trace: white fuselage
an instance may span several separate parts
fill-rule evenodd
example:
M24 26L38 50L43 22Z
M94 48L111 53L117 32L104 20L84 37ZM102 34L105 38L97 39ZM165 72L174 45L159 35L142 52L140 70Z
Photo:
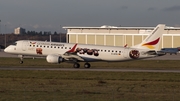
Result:
M77 55L82 58L87 62L94 61L122 61L134 59L129 56L131 50L137 50L139 51L139 55L138 59L154 57L157 55L150 55L145 53L149 50L142 49L138 49L126 47L109 46L95 45L77 44L76 51L78 47L79 49L80 47L81 51L77 52ZM16 44L8 46L5 50L5 52L13 54L21 55L34 56L47 56L51 54L54 54L65 57L64 53L65 53L72 48L75 44L66 43L52 42L41 41L25 40L19 40L21 41L17 41ZM89 50L89 55L87 52L83 52L83 48L85 50ZM93 49L93 53L91 52Z

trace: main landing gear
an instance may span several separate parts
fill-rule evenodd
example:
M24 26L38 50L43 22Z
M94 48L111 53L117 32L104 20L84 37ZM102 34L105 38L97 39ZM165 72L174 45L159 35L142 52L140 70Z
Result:
M89 63L85 63L84 66L84 68L90 68L91 65Z
M73 67L75 68L79 68L80 66L80 64L78 63L74 63Z
M73 66L75 68L79 68L80 66L80 64L76 62L75 62ZM84 68L90 68L91 65L90 64L86 62L84 65Z

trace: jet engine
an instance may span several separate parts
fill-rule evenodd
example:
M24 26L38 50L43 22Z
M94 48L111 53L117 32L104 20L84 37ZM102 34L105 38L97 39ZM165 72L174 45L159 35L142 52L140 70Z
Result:
M64 58L61 57L61 56L53 54L49 55L46 57L47 62L50 63L59 63L64 62Z

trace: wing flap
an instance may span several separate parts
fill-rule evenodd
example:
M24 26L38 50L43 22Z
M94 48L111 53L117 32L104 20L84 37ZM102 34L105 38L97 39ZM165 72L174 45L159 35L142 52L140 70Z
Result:
M81 57L77 55L71 54L67 54L69 55L61 55L61 57L62 57L66 60L74 60L79 61L83 61L85 60Z
M62 57L66 60L71 60L80 61L84 61L84 59L78 55L77 56L76 48L77 44L76 43L73 47L62 55L60 56Z
M161 56L165 55L165 53L161 51L148 51L144 54L152 55L156 55Z

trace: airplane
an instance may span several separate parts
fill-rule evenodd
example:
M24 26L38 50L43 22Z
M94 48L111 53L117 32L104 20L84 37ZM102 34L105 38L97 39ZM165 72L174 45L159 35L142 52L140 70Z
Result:
M176 54L180 51L180 47L176 47L178 48L163 48L159 51L162 52L166 53L164 54L169 53L171 56L173 54L178 55Z
M75 68L79 68L80 66L79 62L85 62L84 64L84 68L90 68L91 66L89 62L103 61L112 62L116 62L141 59L150 58L151 58L164 55L165 54L158 54L159 45L161 40L163 31L165 26L164 24L158 24L154 29L140 44L133 46L129 47L119 46L112 46L94 45L80 44L76 43L74 44L70 43L50 42L44 41L24 40L20 40L15 42L14 44L10 45L4 50L6 53L15 54L19 56L21 60L20 62L22 65L23 61L23 57L26 56L41 56L46 57L46 61L49 63L55 63L70 62L74 63L73 66Z

